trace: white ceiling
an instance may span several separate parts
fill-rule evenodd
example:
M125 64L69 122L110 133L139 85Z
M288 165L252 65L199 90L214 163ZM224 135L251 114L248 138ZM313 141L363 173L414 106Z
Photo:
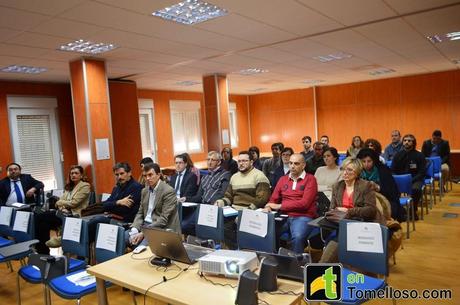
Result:
M107 61L109 78L123 78L136 81L138 88L190 91L202 91L202 85L183 86L176 84L181 81L201 81L203 74L228 73L230 93L250 94L308 87L305 81L322 80L320 85L324 85L458 69L452 60L460 58L460 40L433 44L425 36L460 31L460 1L438 0L210 0L210 2L228 10L229 15L192 26L181 25L151 16L152 12L178 2L170 0L138 0L134 1L116 0L0 0L0 66L19 65L46 67L48 71L38 75L27 75L0 72L0 79L9 80L69 82L68 62L81 56L81 54L57 51L59 45L79 39L117 44L118 48L99 56ZM351 58L322 64L311 57L340 53L352 54ZM244 76L231 73L245 68L262 68L270 72L251 76ZM378 76L369 75L370 70L383 67L393 69L395 73Z

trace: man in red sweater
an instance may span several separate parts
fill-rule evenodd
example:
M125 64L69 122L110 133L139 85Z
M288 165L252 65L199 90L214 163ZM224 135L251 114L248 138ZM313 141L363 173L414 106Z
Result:
M317 217L316 212L317 183L314 176L305 172L305 159L300 153L291 155L289 164L290 174L281 177L276 186L269 201L265 206L266 211L278 210L282 213L287 214L289 217L285 225L282 230L290 232L292 245L292 250L298 253L303 253L307 236L308 236L313 228L307 224L314 218Z

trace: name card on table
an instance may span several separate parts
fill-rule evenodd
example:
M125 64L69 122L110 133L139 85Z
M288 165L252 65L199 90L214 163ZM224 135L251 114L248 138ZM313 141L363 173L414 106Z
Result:
M29 222L31 213L29 212L21 211L17 211L16 214L14 222L13 229L15 231L19 231L27 233L28 229Z
M383 245L381 228L378 223L372 223L355 222L351 223L347 223L347 251L367 252L372 253L383 253Z
M256 211L248 209L243 209L240 224L239 230L247 233L259 236L263 238L267 235L268 227L268 214L264 212Z
M215 228L217 228L218 212L218 206L211 205L205 204L201 204L200 207L198 218L198 224Z
M109 224L105 224L101 223L99 227L96 244L96 248L108 250L114 252L116 251L117 240L118 230L118 226Z
M12 213L14 208L3 206L0 209L0 225L10 226L11 222Z
M63 240L68 240L80 243L81 230L82 226L82 220L81 218L77 218L67 217L66 219L65 217L65 222L64 229L62 237Z

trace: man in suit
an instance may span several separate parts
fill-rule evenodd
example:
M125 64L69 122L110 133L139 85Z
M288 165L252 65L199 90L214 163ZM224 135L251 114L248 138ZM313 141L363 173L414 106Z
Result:
M177 206L177 200L175 190L165 182L161 180L162 176L159 165L155 163L145 164L142 172L146 182L146 187L142 190L141 197L141 204L130 230L125 232L127 232L126 237L128 243L134 246L147 243L140 228L144 225L166 229L170 229L176 232L181 233L180 223Z
M197 176L191 172L191 171L184 155L180 153L180 155L175 156L175 164L176 174L173 175L170 180L169 185L175 189L176 196L181 202L185 201L185 198L195 196L198 190L197 180Z
M440 130L435 130L432 134L432 138L425 141L422 147L422 152L426 158L439 156L441 159L441 169L443 180L443 185L447 180L449 176L450 150L449 141L442 139L442 134Z
M43 189L44 185L43 183L35 179L30 175L21 173L21 166L16 163L10 163L7 167L7 177L0 181L0 205L12 204L17 202L31 204L36 202L38 198L41 189Z

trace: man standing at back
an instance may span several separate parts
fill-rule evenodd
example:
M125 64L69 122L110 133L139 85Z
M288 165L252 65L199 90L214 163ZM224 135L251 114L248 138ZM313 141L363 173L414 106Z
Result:
M7 173L7 177L0 181L0 205L3 205L15 203L20 203L31 204L36 202L40 192L40 190L44 188L44 184L41 182L35 179L29 174L22 174L21 171L22 169L20 165L16 163L11 163L6 167Z
M441 157L441 168L443 180L443 185L449 177L450 148L449 143L447 140L442 139L442 134L440 130L435 130L432 134L432 138L427 140L423 144L422 148L422 152L425 157Z
M312 141L310 136L305 136L302 138L302 142L304 149L305 150L300 153L305 157L305 161L307 161L311 158L312 158L314 154L314 150L312 149L312 145L311 141Z
M290 175L282 176L277 184L269 201L265 206L266 211L279 210L283 213L288 214L289 218L284 226L283 231L289 231L291 238L292 246L292 250L298 253L303 253L307 237L313 228L307 224L318 215L316 213L317 183L314 176L305 172L305 162L304 157L300 154L293 154L290 158Z
M392 141L385 149L383 154L383 158L387 161L392 161L396 153L403 149L403 145L401 139L400 131L398 130L393 130L391 133L391 141Z
M393 158L392 163L392 169L393 173L398 175L405 174L411 174L412 178L412 196L414 203L415 210L417 211L418 204L422 195L422 191L421 191L424 179L426 170L426 161L424 155L420 152L416 150L416 139L412 134L408 134L403 137L403 149L397 153ZM415 218L418 221L418 217L416 213Z

